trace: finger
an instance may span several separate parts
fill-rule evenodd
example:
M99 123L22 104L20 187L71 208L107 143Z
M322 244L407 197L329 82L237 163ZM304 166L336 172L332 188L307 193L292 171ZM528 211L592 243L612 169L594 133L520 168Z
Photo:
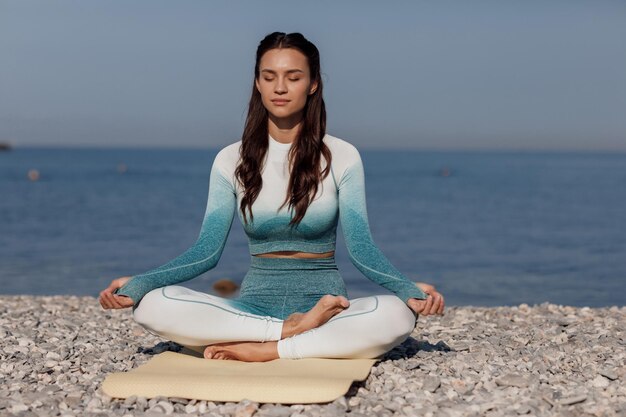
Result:
M416 300L414 298L411 302L410 306L416 314L422 314L423 306L424 308L424 303L420 302L423 300Z
M107 305L107 303L105 297L105 290L104 290L99 293L99 300L101 305L105 308L109 307Z
M422 314L425 309L426 303L427 305L427 300L425 299L414 299L413 304L416 308L415 309L416 313L421 314Z
M433 297L434 299L433 304L430 310L429 309L430 314L436 314L439 308L441 301L441 296L438 294L434 294Z
M419 282L414 282L415 286L419 288L419 289L423 291L423 283Z
M110 309L111 307L110 303L109 302L104 295L104 294L101 293L99 300L104 309Z
M125 308L130 307L134 305L134 303L131 298L126 296L123 296L113 295L123 308Z
M111 295L111 299L113 300L115 307L116 308L118 309L125 308L125 307L119 298L118 298L119 296L112 294Z
M408 304L412 311L416 314L421 314L420 300L412 299L410 299Z
M426 312L426 314L431 315L433 314L433 309L435 306L437 301L437 297L434 295L432 295L428 298L431 298L432 301L429 307Z
M428 315L431 313L429 313L432 306L433 301L433 297L429 295L426 300L426 303L423 309L422 314L424 315Z
M119 303L115 298L114 295L110 294L109 297L110 300L112 305L112 308L117 309L121 308L120 304Z
M440 307L438 311L438 314L443 314L445 302L445 300L443 296L441 296L441 303Z
M100 292L100 295L106 298L109 294L113 294L112 293L111 287L107 287L107 288Z
M418 288L420 288L424 293L429 294L433 288L429 284L423 283L416 283Z
M121 307L117 301L118 300L115 300L113 295L109 293L108 293L105 295L108 301L111 306L111 308L118 309L116 308L121 308Z
M112 302L110 298L110 294L106 293L105 292L102 296L105 303L109 309L113 309L114 308L114 304Z
M105 291L109 293L112 293L119 285L114 281L112 281L108 287L103 291Z

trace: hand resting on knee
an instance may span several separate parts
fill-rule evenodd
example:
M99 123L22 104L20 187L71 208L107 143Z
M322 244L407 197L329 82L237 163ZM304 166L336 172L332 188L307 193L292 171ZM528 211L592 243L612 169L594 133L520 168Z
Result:
M416 284L422 291L428 295L427 299L423 300L415 298L411 298L407 300L407 304L416 314L429 315L443 315L444 307L444 299L443 295L436 291L434 286L430 284L418 282Z
M132 277L128 276L124 276L113 280L109 286L105 290L101 291L99 297L99 301L101 305L104 309L119 309L131 307L134 305L134 301L129 297L121 295L114 294L114 291L119 288L126 284L126 282Z

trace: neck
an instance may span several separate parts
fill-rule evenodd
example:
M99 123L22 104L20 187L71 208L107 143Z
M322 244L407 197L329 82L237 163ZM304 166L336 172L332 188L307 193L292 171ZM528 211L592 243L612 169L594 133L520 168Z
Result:
M302 117L292 118L290 120L282 119L277 119L270 115L268 122L268 130L270 135L279 142L286 143L290 143L294 141L302 126Z

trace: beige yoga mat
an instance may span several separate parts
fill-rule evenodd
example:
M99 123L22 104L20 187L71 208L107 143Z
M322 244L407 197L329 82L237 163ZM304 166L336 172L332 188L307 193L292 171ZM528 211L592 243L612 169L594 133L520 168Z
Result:
M295 404L330 402L345 394L355 380L361 381L367 378L371 368L378 359L326 359L321 358L287 359L277 359L266 362L246 362L230 360L204 359L199 352L186 348L180 353L169 351L158 354L142 365L127 372L109 374L103 382L102 389L107 395L117 398L125 398L134 395L150 398L161 396L213 401L236 402L246 399L262 403L272 403Z

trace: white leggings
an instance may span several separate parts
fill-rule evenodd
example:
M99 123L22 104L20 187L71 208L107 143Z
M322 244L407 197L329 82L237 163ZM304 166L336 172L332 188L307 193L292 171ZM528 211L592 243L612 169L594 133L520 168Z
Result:
M310 358L378 358L407 339L415 327L417 316L401 299L394 295L377 295L351 299L349 306L321 326L281 340L283 320L270 316L253 314L239 310L231 299L204 293L181 286L173 285L153 290L146 294L132 312L134 320L152 334L188 346L204 346L216 343L238 341L278 341L277 345L279 357L291 359Z

